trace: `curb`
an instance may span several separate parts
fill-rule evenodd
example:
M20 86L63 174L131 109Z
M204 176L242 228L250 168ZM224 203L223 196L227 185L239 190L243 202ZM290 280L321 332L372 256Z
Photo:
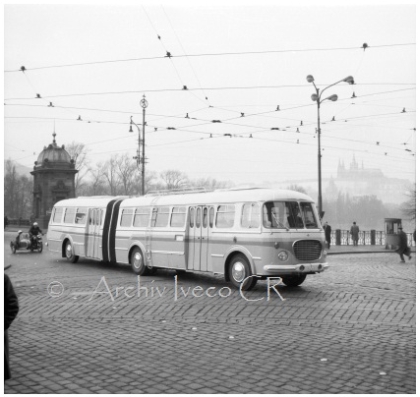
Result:
M332 252L328 252L327 256L332 255L342 255L346 254L347 255L352 254L350 255L357 254L373 254L386 253L390 253L394 254L397 253L393 250L377 250L373 251L369 250L370 251L352 251ZM415 255L416 251L412 249L411 253Z

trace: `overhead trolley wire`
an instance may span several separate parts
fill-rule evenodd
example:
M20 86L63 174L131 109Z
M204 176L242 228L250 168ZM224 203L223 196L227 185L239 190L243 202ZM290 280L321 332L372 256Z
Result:
M189 88L185 90L181 88L147 89L141 90L115 91L104 92L82 93L47 95L43 98L52 98L69 97L103 95L137 94L153 92L153 93L166 92L183 92L187 91L210 90L214 91L221 90L235 90L258 89L267 89L290 88L298 88L307 87L306 83L297 85L282 85L260 86L237 86L227 87L229 86L198 88ZM363 97L375 95L380 95L390 93L415 89L415 87L407 88L397 90L393 90L361 95L358 97ZM5 100L25 100L40 99L35 97L33 98L23 97L25 98L5 98ZM354 99L350 97L348 98L343 98L340 100Z
M359 50L362 47L336 47L334 48L324 48L302 49L275 50L257 51L229 52L212 53L190 54L179 55L171 54L171 57L175 58L190 57L200 57L223 56L253 55L280 53L287 53L325 51ZM157 57L146 57L99 61L75 63L69 64L53 65L28 68L24 67L26 71L68 67L85 66L100 64L124 62L143 61L161 59L167 58L167 56L159 56ZM403 46L409 46L416 45L416 43L401 43L399 44L395 44L375 45L369 46L369 49ZM22 71L22 66L20 69L12 70L6 70L5 73L13 73Z

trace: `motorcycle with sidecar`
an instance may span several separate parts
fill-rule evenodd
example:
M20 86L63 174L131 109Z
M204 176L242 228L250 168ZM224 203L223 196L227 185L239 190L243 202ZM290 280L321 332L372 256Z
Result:
M43 248L42 234L38 234L37 236L33 236L29 233L20 233L18 241L14 240L10 241L10 245L13 255L19 250L30 250L31 252L36 251L40 253L42 252Z

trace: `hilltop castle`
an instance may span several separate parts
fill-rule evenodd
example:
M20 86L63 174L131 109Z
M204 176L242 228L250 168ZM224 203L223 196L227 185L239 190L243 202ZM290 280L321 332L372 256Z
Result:
M357 196L374 195L385 203L401 204L402 202L407 200L405 193L411 184L409 180L394 178L390 178L384 175L380 169L368 168L364 167L363 160L360 165L356 160L354 154L352 161L347 169L343 161L340 160L337 169L337 178L331 177L325 187L325 197L336 197L339 191L345 194L347 193L352 196Z

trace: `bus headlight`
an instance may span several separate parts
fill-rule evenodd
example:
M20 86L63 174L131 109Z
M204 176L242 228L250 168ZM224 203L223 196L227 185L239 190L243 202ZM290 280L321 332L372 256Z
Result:
M282 251L278 254L278 258L282 261L283 261L287 260L289 255L288 254L286 251Z
M327 248L326 250L325 248L323 251L324 256L327 256L328 252Z

